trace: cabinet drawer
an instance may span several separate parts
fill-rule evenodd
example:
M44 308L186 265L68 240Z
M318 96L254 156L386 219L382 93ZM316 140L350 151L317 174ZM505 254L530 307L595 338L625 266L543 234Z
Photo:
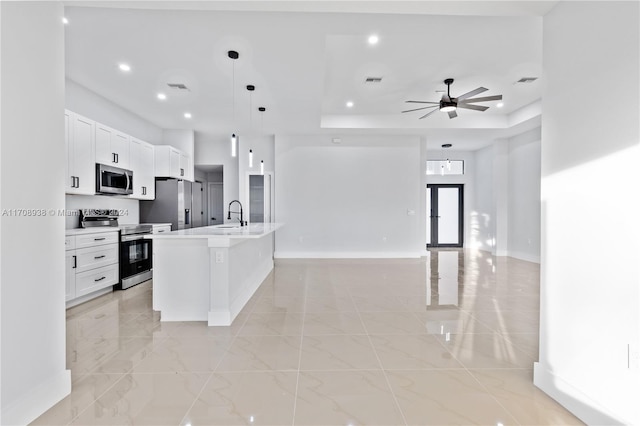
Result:
M119 277L118 264L107 266L76 274L76 298L116 284L119 282Z
M79 273L100 267L118 263L118 244L101 245L94 247L78 249L76 251L77 260L76 273Z
M152 230L153 235L154 234L159 233L164 233L171 232L171 225L165 225L163 226L154 226Z
M95 246L100 245L110 244L119 242L119 234L117 230L113 232L108 232L91 234L81 235L76 236L76 247L77 249Z
M72 250L76 248L76 237L74 236L65 236L65 250Z

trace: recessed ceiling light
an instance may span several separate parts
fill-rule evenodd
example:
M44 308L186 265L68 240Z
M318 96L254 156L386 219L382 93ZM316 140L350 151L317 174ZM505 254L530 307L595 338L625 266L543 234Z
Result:
M355 104L351 101L348 101L347 100L346 105L348 108L352 108L354 105Z
M121 71L125 72L129 72L131 69L130 65L129 65L125 63L120 63L118 66Z
M504 103L502 102L500 102L497 104L495 105L499 108L502 108L504 105Z
M373 34L368 37L368 43L372 45L374 45L378 43L379 42L379 38L377 35Z
M69 24L69 22L67 18L65 17L62 18L62 23L65 25Z
M185 111L184 116L186 119L190 119L192 118L192 114L188 112L186 112Z
M158 93L157 96L158 99L161 100L166 100L167 98L166 94L162 93Z

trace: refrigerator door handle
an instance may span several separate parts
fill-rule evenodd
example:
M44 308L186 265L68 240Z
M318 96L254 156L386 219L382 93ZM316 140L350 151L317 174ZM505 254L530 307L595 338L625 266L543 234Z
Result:
M189 225L190 223L190 209L185 209L185 225Z

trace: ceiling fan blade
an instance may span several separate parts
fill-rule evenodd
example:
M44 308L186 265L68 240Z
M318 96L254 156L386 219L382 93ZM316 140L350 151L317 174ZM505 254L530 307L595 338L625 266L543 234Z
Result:
M418 108L404 111L400 111L403 113L415 111L422 110L430 108L435 108L438 106L425 106L427 107Z
M458 102L461 103L467 103L484 102L489 101L502 100L502 95L494 95L496 96L491 96L476 98L468 99Z
M419 101L409 100L404 102L409 103L417 103L434 104L439 104L439 102L421 101Z
M471 105L473 104L458 103L457 107L460 108L475 110L480 111L484 111L490 107L485 106Z
M419 118L419 119L423 119L423 118L427 117L437 111L439 111L439 109L437 108L432 111L431 111L428 113L420 117Z
M472 91L466 93L457 97L458 101L463 100L471 97L486 91L489 89L482 87L480 87Z
M456 111L449 111L448 114L449 118L452 119L456 117L457 117L457 115Z

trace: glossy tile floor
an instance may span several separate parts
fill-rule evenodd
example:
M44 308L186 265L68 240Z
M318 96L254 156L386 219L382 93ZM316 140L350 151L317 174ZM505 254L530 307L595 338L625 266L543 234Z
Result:
M145 425L442 425L446 424L527 425L582 424L579 420L532 385L532 367L538 352L539 265L509 258L495 258L484 252L440 250L421 260L280 260L231 327L207 327L205 323L163 323L152 309L150 282L94 300L67 311L67 362L73 378L73 393L36 420L33 424L114 425L126 424Z

